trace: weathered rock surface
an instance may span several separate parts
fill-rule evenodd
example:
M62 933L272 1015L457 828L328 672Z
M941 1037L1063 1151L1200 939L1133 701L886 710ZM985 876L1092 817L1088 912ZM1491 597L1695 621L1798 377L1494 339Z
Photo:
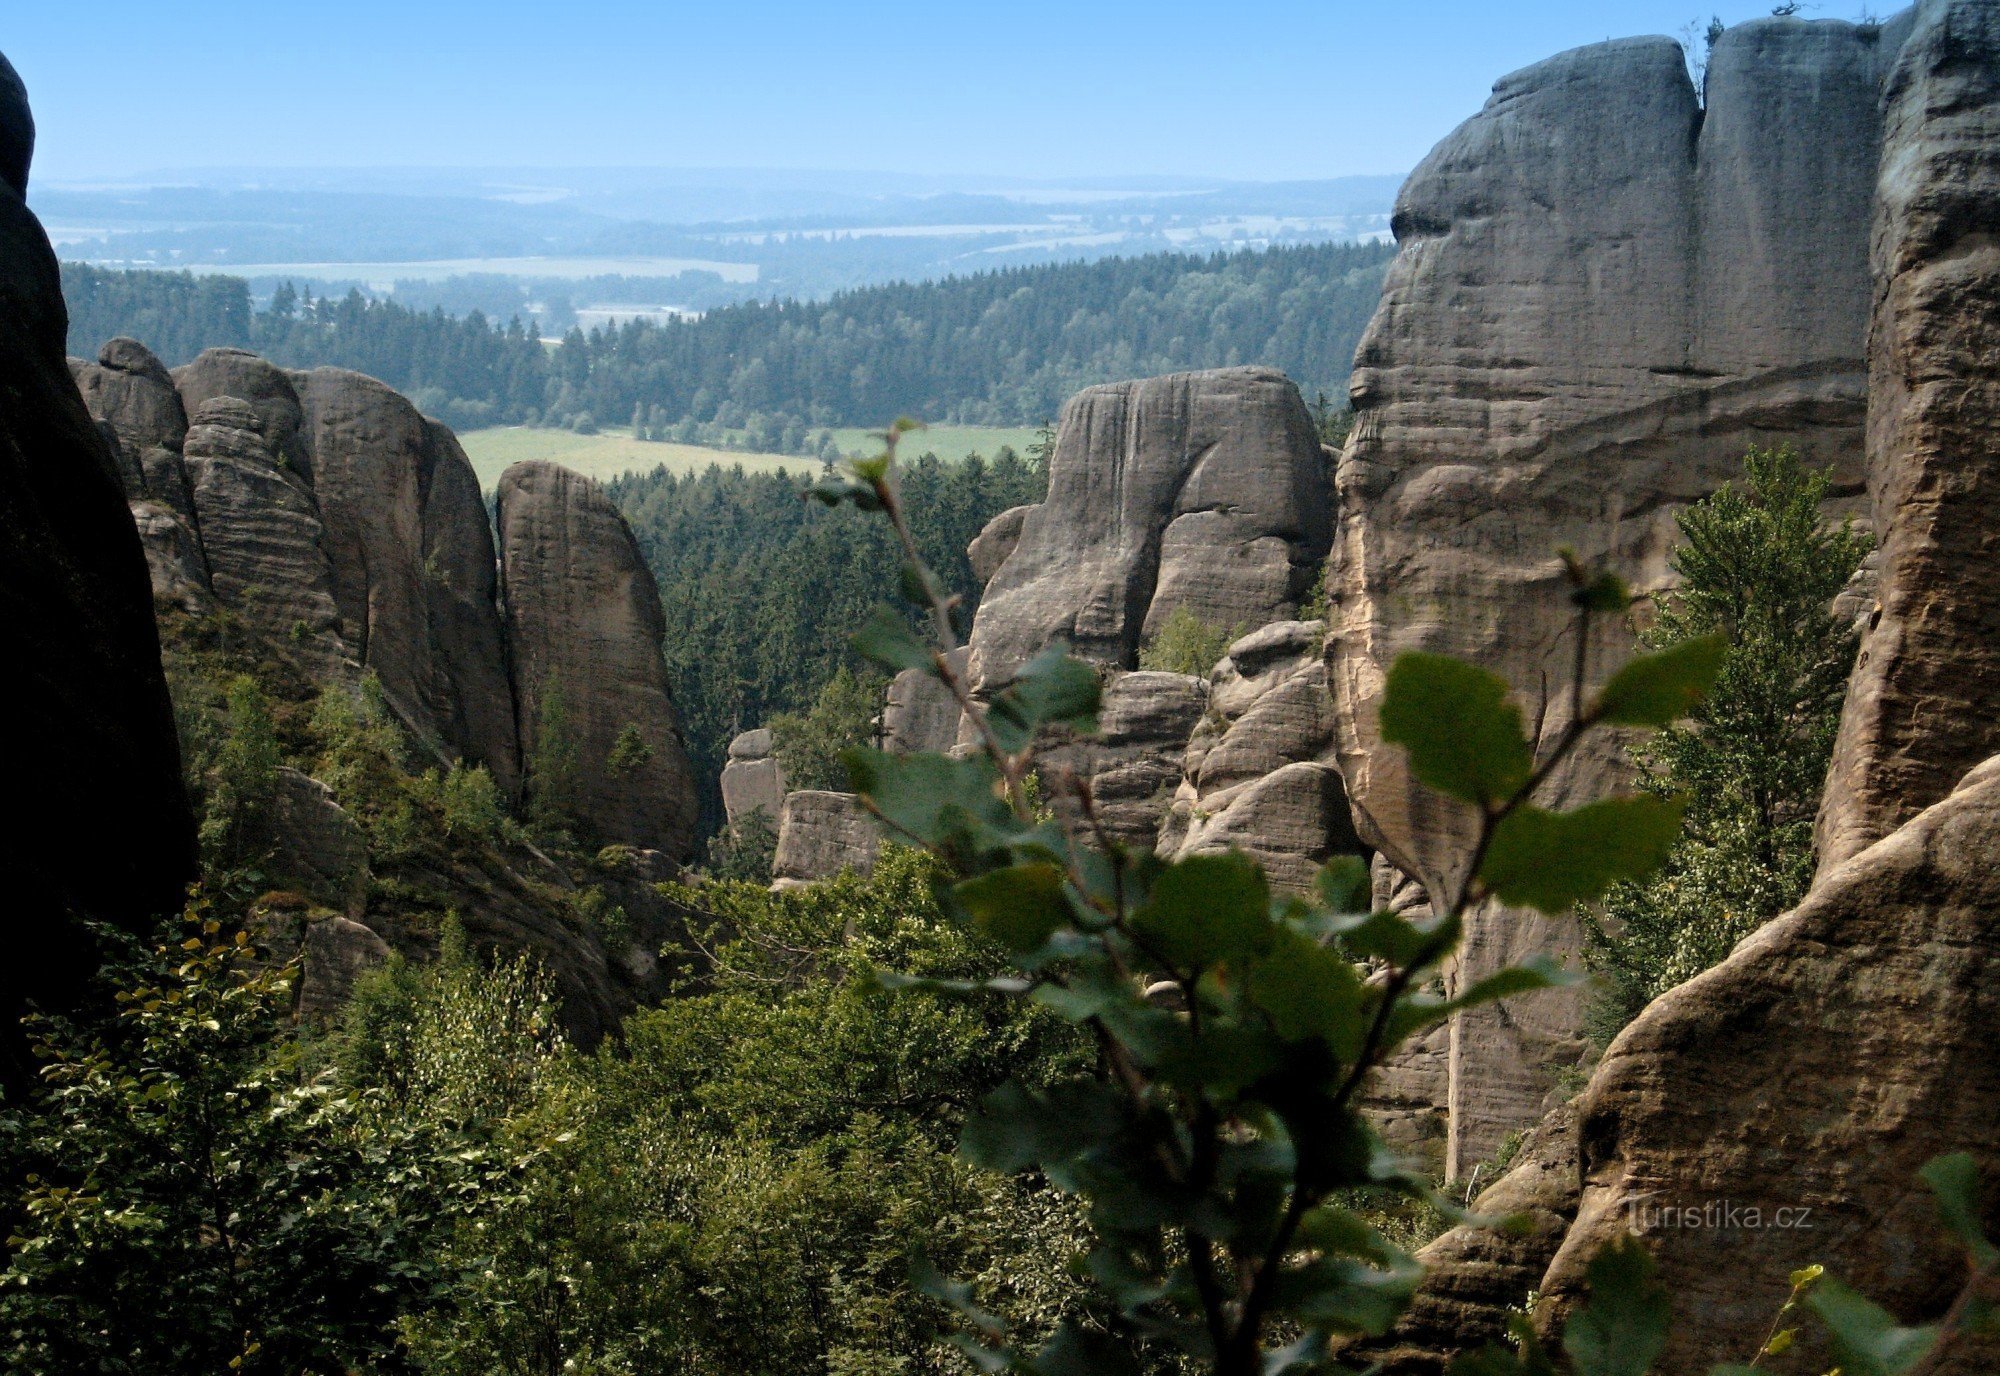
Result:
M1142 850L1154 849L1181 776L1181 763L1189 736L1206 708L1209 687L1203 678L1157 671L1113 674L1102 692L1098 736L1069 740L1044 751L1039 758L1046 782L1062 771L1072 771L1089 785L1105 830L1122 844ZM1068 789L1051 789L1051 802L1060 817L1073 828L1083 823Z
M310 898L356 919L365 912L370 877L365 836L352 818L341 808L327 785L294 768L281 766L277 771L271 811L271 830L276 865L282 877L294 883Z
M1355 363L1355 430L1340 464L1328 658L1341 766L1362 837L1434 888L1450 884L1468 857L1472 815L1413 786L1399 751L1379 747L1376 710L1386 669L1405 650L1449 652L1492 668L1515 686L1544 746L1567 727L1572 626L1557 549L1568 545L1653 595L1666 587L1675 511L1737 472L1746 446L1792 443L1850 493L1859 485L1870 281L1865 236L1880 129L1877 102L1883 72L1904 27L1768 18L1730 29L1714 47L1703 114L1676 43L1659 37L1578 48L1500 80L1486 108L1437 146L1404 187L1394 221L1401 249ZM1462 1171L1543 1110L1558 1064L1574 1057L1581 998L1557 992L1467 1014L1454 1023L1451 1168ZM1474 914L1454 979L1471 979L1532 950L1573 951L1572 925L1494 909ZM1566 805L1615 791L1627 778L1620 742L1604 736L1571 757L1549 782L1545 800ZM1630 627L1600 624L1591 648L1593 680L1631 649Z
M174 723L162 672L147 569L109 446L82 404L63 354L67 325L55 255L24 199L34 131L24 89L10 65L0 57L0 625L5 625L10 669L0 677L0 717L8 724L8 778L19 805L0 838L0 870L10 902L9 957L0 973L0 1079L17 1086L26 1068L18 1019L29 999L58 1008L81 997L96 954L78 917L143 931L153 917L178 909L196 869L194 820L183 788Z
M966 552L973 574L982 585L990 581L1017 546L1027 516L1035 507L1031 504L1010 508L993 517L969 544Z
M958 740L963 712L950 690L938 679L919 670L903 670L892 679L886 691L881 721L883 748L897 753L944 752L951 750ZM967 671L970 649L962 647L947 658L953 672L962 677Z
M2000 494L2000 239L2000 4L1923 4L1889 82L1873 245L1878 292L1869 345L1872 390L1868 430L1868 479L1880 549L1879 606L1852 679L1820 824L1822 873L1945 796L1959 774L2000 747L2000 566L1993 514Z
M130 503L130 512L144 551L155 601L171 604L192 615L204 615L216 609L204 553L190 523L169 508L149 500Z
M1052 640L1067 639L1079 654L1113 668L1134 668L1141 640L1179 606L1221 626L1257 626L1289 616L1318 573L1330 536L1327 463L1307 410L1292 384L1274 369L1234 368L1087 388L1064 405L1046 501L1023 512L1017 544L987 585L971 636L971 675L976 686L997 684Z
M337 915L328 915L309 922L304 931L300 978L295 1010L302 1017L329 1018L338 1016L348 1003L356 981L368 971L390 960L391 948L376 932L359 922Z
M247 401L231 396L216 396L198 405L183 447L211 585L218 600L238 613L253 631L291 650L315 676L331 680L343 676L352 659L335 599L319 510L311 491L290 465L281 462L264 430L264 419Z
M1341 1351L1350 1363L1365 1360L1371 1369L1400 1376L1442 1376L1454 1355L1490 1342L1505 1342L1509 1318L1538 1287L1577 1213L1579 1194L1576 1112L1567 1106L1551 1114L1526 1137L1508 1171L1476 1197L1473 1207L1486 1217L1523 1219L1520 1229L1455 1227L1417 1253L1428 1273L1404 1315L1384 1339L1352 1343Z
M798 790L786 795L779 818L777 846L773 864L774 888L786 888L835 877L845 869L865 875L872 870L880 845L880 829L853 793L817 790Z
M660 850L683 861L692 854L695 826L695 784L661 654L664 624L654 580L624 519L595 483L555 465L536 461L514 465L502 475L498 488L499 543L519 737L533 743L548 693L559 692L578 760L575 806L582 819L606 839ZM629 732L637 736L645 759L615 773L609 766L614 746Z
M1990 859L2000 845L2000 757L1976 768L1949 798L1822 877L1801 907L1749 937L1726 962L1656 1000L1611 1046L1579 1105L1582 1205L1542 1288L1561 1305L1577 1297L1586 1260L1610 1238L1674 1209L1699 1211L1717 1200L1735 1206L1734 1225L1649 1228L1648 1240L1680 1312L1701 1315L1701 1324L1678 1326L1659 1370L1664 1376L1703 1370L1715 1355L1755 1351L1795 1267L1818 1262L1909 1322L1939 1315L1965 1277L1964 1250L1949 1238L1916 1171L1936 1154L1971 1151L1988 1181L2000 1177L2000 1059L1992 1054L2000 1039L2000 869ZM2000 1351L1990 1346L1950 1371L1994 1371ZM1808 1226L1773 1226L1780 1209L1809 1210ZM1827 1364L1825 1351L1809 1351L1800 1365ZM1801 1350L1818 1345L1817 1334L1801 1334ZM1988 1226L2000 1219L1989 1193Z
M485 765L509 796L518 786L519 747L496 598L495 552L476 477L451 431L422 417L404 397L374 379L342 369L321 368L292 375L302 406L302 444L311 457L312 484L324 524L335 598L348 639L361 663L375 672L400 719L435 751Z
M1303 891L1319 867L1334 854L1365 852L1354 832L1340 775L1326 760L1333 740L1332 705L1320 652L1323 622L1276 622L1236 641L1210 676L1207 709L1192 734L1183 757L1181 782L1161 834L1160 851L1173 856L1240 849L1258 858L1278 886Z
M138 341L122 337L106 342L94 363L72 359L68 364L91 415L112 429L127 460L125 475L129 499L157 501L186 518L194 513L181 452L189 420L171 376L157 358Z
M730 743L725 764L720 777L720 785L727 822L734 829L754 811L762 809L768 823L775 828L786 794L783 770L773 753L774 745L770 728L759 728L736 735Z

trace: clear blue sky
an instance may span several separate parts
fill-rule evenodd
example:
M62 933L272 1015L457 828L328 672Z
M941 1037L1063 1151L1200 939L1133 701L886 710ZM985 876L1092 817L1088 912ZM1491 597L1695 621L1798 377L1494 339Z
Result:
M1553 52L1606 37L1673 32L1713 11L1732 24L1770 7L1713 0L1269 0L1265 3L1081 0L690 4L640 0L91 0L74 4L13 0L0 23L0 44L28 83L42 133L36 173L57 181L189 166L572 165L741 166L1052 176L1165 173L1269 179L1403 171L1483 100L1496 76ZM1808 17L1856 18L1860 0L1828 0Z

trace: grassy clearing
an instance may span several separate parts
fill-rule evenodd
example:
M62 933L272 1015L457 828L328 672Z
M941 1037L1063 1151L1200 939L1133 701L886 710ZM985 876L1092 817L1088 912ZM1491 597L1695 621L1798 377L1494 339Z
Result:
M906 436L900 446L900 453L913 457L928 451L947 461L959 459L975 451L990 460L1002 445L1009 445L1024 459L1038 432L1035 427L1001 427L936 425ZM831 432L843 453L874 452L880 443L864 428L839 428Z
M579 435L564 430L513 426L470 431L459 436L484 490L492 490L502 472L513 463L534 459L555 462L599 481L630 472L648 472L662 464L679 474L703 471L712 464L743 467L750 472L789 470L800 474L818 471L819 461L813 458L714 449L692 445L634 440L627 429L607 429L595 435Z

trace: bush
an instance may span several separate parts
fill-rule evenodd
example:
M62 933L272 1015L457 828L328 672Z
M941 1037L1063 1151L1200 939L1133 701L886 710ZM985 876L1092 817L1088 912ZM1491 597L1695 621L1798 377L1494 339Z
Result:
M1139 669L1205 677L1225 655L1230 644L1247 632L1242 625L1226 628L1207 622L1186 606L1177 606L1169 614L1151 640L1141 648L1138 659Z
M775 753L790 789L847 789L847 774L839 759L843 751L873 740L885 685L880 676L857 674L842 665L820 690L804 713L780 713L770 720Z

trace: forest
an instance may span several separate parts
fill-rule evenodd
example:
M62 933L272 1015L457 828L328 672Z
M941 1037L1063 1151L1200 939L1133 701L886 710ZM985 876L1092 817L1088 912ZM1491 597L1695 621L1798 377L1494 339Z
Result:
M534 322L420 311L360 293L314 300L283 286L261 310L240 278L63 265L63 286L70 313L69 352L89 358L106 339L122 334L141 339L172 367L218 344L249 348L289 367L340 366L375 375L461 431L494 424L635 425L661 438L692 439L699 424L762 437L765 445L812 428L879 424L898 413L961 423L1031 425L1051 417L1079 387L1132 376L1237 364L1267 364L1287 371L1307 394L1344 391L1348 363L1374 305L1393 245L1332 244L1213 255L1163 253L863 288L815 302L791 300L725 306L693 318L568 333L546 350Z

